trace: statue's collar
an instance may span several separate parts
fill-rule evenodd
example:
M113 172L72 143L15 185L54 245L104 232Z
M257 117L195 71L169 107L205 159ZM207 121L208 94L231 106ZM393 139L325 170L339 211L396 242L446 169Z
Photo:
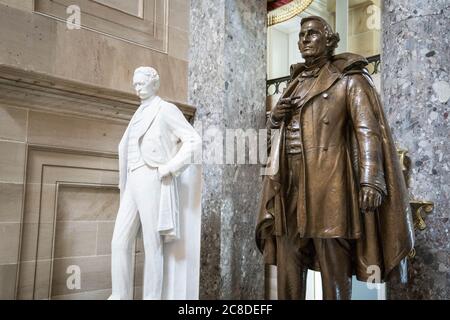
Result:
M156 102L157 95L153 95L153 96L143 101L141 101L141 105L143 109L148 107L154 104L155 100Z
M341 73L351 69L360 69L364 68L367 64L367 60L363 57L359 55L348 53L339 54L331 57L325 57L325 62L319 70L329 62L331 65ZM300 75L301 73L305 71L307 67L305 63L298 63L300 64L295 64L291 66L291 78L293 79ZM318 64L323 63L323 60L320 60L320 63L318 60Z
M309 63L305 63L304 66L304 70L307 71L316 70L321 68L328 62L329 58L327 56L323 56L315 59L311 62Z
M304 68L300 75L300 77L305 78L317 77L319 73L322 68L328 61L327 57L321 57L312 62L313 63L307 64L305 62Z

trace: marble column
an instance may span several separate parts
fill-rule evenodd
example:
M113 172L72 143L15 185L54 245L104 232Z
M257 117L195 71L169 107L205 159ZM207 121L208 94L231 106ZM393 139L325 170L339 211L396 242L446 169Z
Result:
M225 139L225 130L230 129L258 129L264 127L265 109L266 63L266 2L258 0L191 0L191 45L189 71L189 103L198 107L195 122L197 127L201 124L204 134L213 128L218 129L217 134ZM264 297L264 270L261 256L257 250L254 239L255 222L261 184L260 165L212 164L203 165L204 180L202 206L202 225L200 299L256 299ZM204 154L211 145L204 140ZM225 151L222 158L225 164Z
M416 257L412 261L412 279L407 286L391 285L388 292L388 299L450 299L450 245L449 232L450 182L449 111L450 85L449 71L450 61L449 33L450 29L450 6L447 0L426 1L416 0L385 0L382 15L383 40L382 49L382 94L386 111L388 115L395 138L401 147L408 149L412 160L412 175L410 183L411 198L434 201L435 205L434 212L426 218L427 228L423 231L416 231Z

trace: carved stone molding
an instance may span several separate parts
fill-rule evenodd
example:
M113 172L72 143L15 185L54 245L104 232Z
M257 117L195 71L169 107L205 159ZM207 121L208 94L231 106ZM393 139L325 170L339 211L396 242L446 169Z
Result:
M5 65L0 65L0 103L7 105L76 116L125 122L130 120L133 114L139 105L139 100L134 94L100 87L93 85L60 78L37 72L29 71L14 67ZM195 107L179 102L170 100L163 97L164 99L177 105L184 114L188 120L192 119L195 113Z
M67 8L72 5L77 5L81 13L81 27L88 30L164 53L168 52L168 10L169 12L168 0L141 0L137 1L101 0L94 1L90 0L34 0L34 13L42 15L66 24L68 16Z
M110 250L108 246L112 237L112 228L118 205L118 183L117 155L112 153L59 148L35 145L28 145L26 173L25 197L22 221L19 268L17 274L16 299L50 299L75 295L82 297L100 291L103 299L110 289ZM66 286L66 269L72 265L79 266L83 274L83 286L78 290L69 290ZM136 254L136 272L140 273L141 257ZM87 191L93 193L87 202L80 200ZM135 248L142 247L139 237Z

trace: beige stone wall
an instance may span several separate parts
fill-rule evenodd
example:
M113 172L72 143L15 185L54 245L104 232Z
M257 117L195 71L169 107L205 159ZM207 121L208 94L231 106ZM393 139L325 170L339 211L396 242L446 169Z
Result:
M365 2L350 8L349 13L349 20L348 51L359 54L365 57L369 57L375 55L380 54L381 40L381 31L374 28L373 29L368 27L367 20L371 15L367 12L367 8L377 2L369 1Z
M109 296L111 287L110 270L111 239L119 202L116 148L127 123L107 120L89 119L8 106L0 102L0 293L0 299L105 299ZM68 268L72 265L80 266L81 275L81 289L71 290L66 286ZM136 261L136 297L140 296L141 271L143 262L141 240L138 241Z
M26 145L27 119L28 115L26 110L11 108L7 108L3 106L0 109L0 226L0 299L9 299L14 297L15 284L19 250L19 240L21 215L24 180Z
M187 81L189 37L189 0L170 0L168 10L168 51L163 53L87 30L68 30L65 24L33 12L33 0L0 0L0 115L0 299L106 299L110 292L110 245L114 222L118 207L117 145L138 103L130 83L135 68L142 65L153 65L161 74L161 97L177 103L187 116L192 116L193 109L184 104L187 100ZM71 290L66 286L68 268L71 264L81 268L81 289ZM136 246L136 298L141 297L140 288L143 261L141 239Z
M374 12L372 9L368 11L369 6L376 6L380 11L381 9L381 4L379 0L349 0L348 25L348 51L359 54L365 57L369 57L375 55L380 54L381 40L381 30L376 28L381 28L381 26L373 27L369 22L369 27L367 22L369 18L372 18L371 22L375 21L373 18ZM328 1L327 9L330 15L329 22L333 25L335 22L335 0L331 1ZM381 18L381 12L377 10L378 18Z
M0 299L13 299L17 288L17 298L24 299L71 298L106 298L110 292L110 245L114 222L118 207L117 162L114 156L120 136L126 125L105 121L77 118L0 105L0 294ZM66 285L67 269L71 264L80 266L82 274L82 286L80 290L69 290ZM87 149L98 150L98 153L82 151ZM37 145L49 146L41 150Z
M32 12L34 0L0 0L0 37L0 64L12 65L21 68L104 87L128 92L132 92L130 79L135 68L142 65L152 65L161 73L161 96L168 99L187 103L187 82L189 35L189 0L170 0L166 13L168 17L168 53L162 53L88 30L69 30L64 23ZM83 22L83 12L81 18Z

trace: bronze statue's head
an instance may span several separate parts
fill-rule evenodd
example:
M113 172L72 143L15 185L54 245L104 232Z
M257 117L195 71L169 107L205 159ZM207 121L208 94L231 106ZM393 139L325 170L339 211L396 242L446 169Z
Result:
M340 39L338 33L334 33L333 30L327 21L320 17L316 16L309 16L301 20L301 29L299 35L299 39L298 43L299 49L304 59L308 62L308 60L315 60L322 57L331 57L334 53L335 48L337 48Z

